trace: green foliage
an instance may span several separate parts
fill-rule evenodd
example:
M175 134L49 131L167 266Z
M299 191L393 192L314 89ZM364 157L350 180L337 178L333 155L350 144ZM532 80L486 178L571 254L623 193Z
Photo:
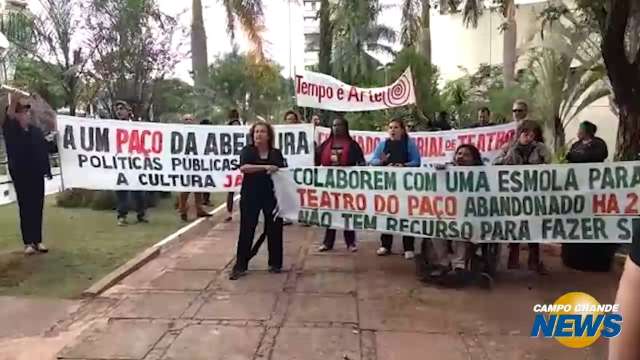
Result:
M71 190L66 190L56 195L56 204L58 207L69 208L80 208L85 207L89 204L93 197L93 191L81 189L69 189Z
M116 197L114 192L110 191L96 191L92 193L91 199L87 207L93 210L112 210L116 208L117 202Z
M17 63L13 82L12 83L15 87L39 94L52 108L57 109L65 105L65 92L61 80L63 74L50 71L55 67L51 64L45 64L35 59L27 57L22 57Z
M196 109L194 90L192 86L178 79L162 79L155 82L153 88L153 107L155 121L162 122L174 122L180 119L181 114L194 113Z
M176 19L161 12L156 0L90 0L85 10L92 15L86 18L86 25L89 35L88 46L96 51L92 63L92 76L100 85L107 96L103 99L103 106L110 109L113 102L120 99L128 101L133 106L133 112L138 116L146 119L149 111L153 82L173 70L174 66L179 60L172 40L178 25Z
M262 0L222 0L222 4L225 10L227 21L227 31L233 42L235 38L235 21L239 23L245 35L252 46L250 53L252 57L259 61L264 60L264 54L262 34L264 28L263 17L264 17Z
M363 1L339 0L334 9L332 20L333 39L332 74L346 83L362 86L373 85L371 76L381 64L366 51L394 54L392 48L383 42L393 43L397 37L394 30L378 23L378 17L383 9L377 0Z
M112 210L116 208L116 198L114 192L110 191L99 191L80 189L72 189L56 194L56 206L64 208L88 208L94 210Z
M471 74L467 72L461 78L449 81L445 84L442 90L442 109L451 114L455 122L456 127L466 127L476 122L478 109L486 106L491 110L493 121L499 123L510 121L512 116L511 111L513 102L519 98L529 102L530 114L535 119L535 107L532 90L535 86L535 80L528 71L521 71L515 85L508 88L504 88L502 66L492 66L485 64L481 64L476 72Z
M209 68L209 81L208 88L212 90L209 96L216 109L211 115L212 119L218 117L219 122L226 122L226 112L233 107L240 111L243 118L250 120L259 115L268 120L271 116L277 119L282 102L287 102L286 80L280 75L281 68L274 63L268 61L258 62L251 57L237 52L233 52L217 58Z
M425 125L429 118L432 118L432 114L441 111L443 107L438 87L439 74L437 68L433 67L415 48L406 48L399 52L389 72L389 81L398 78L410 65L413 75L414 84L416 91L416 106L411 109L397 109L391 110L391 115L403 117L408 115L410 111L410 116L414 118L416 125Z
M544 35L541 46L531 50L529 67L536 80L535 95L540 118L553 135L555 151L559 151L564 146L565 140L564 128L583 110L597 100L610 94L610 88L605 80L606 75L599 45L599 37L595 34L576 17L564 6L557 7L551 6L542 13L542 30L551 30Z

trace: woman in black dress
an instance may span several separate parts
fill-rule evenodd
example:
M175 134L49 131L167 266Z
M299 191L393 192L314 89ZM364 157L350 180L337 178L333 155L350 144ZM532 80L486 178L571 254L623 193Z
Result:
M240 210L240 230L237 248L237 259L230 276L230 280L235 280L246 274L251 256L251 250L260 212L264 214L265 226L265 231L267 235L269 259L269 271L273 273L280 273L282 268L283 250L282 238L283 228L282 219L276 216L277 201L274 192L273 183L270 175L286 166L282 153L274 147L275 135L271 125L262 121L258 121L250 128L251 145L247 145L240 153L240 170L244 175L241 189Z

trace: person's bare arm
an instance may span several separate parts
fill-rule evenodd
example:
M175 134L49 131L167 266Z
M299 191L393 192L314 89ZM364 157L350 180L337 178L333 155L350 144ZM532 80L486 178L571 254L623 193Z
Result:
M619 336L610 339L609 352L609 360L635 360L640 359L640 305L640 267L630 259L627 259L624 271L620 281L616 299L616 303L620 305L620 313L623 319L622 328Z

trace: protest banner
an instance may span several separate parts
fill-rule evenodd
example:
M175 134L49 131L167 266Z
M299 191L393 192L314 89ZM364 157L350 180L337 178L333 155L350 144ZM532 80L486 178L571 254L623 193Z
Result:
M450 167L445 170L406 168L367 167L339 168L323 167L290 169L281 171L273 175L281 216L301 223L338 229L365 230L422 237L477 242L544 242L627 243L631 240L633 224L640 214L640 162L565 165Z
M65 188L81 188L101 190L141 190L191 192L225 192L238 190L242 181L242 175L239 171L239 153L247 143L249 126L217 126L151 123L79 118L59 115L58 121L60 158ZM282 152L289 166L313 166L313 125L309 124L274 126L276 133L276 145Z
M516 132L517 124L514 122L506 124L479 128L431 132L413 132L408 135L415 141L421 155L423 165L434 163L446 163L451 161L457 146L464 144L472 144L478 148L482 155L485 164L491 163L499 154L503 146L512 140ZM364 131L350 131L351 135L361 146L367 161L371 160L376 146L389 136L386 132ZM320 144L329 137L331 129L319 126L316 130L316 141Z
M371 111L393 108L408 105L415 103L415 93L411 69L407 68L403 74L391 85L378 88L361 88L346 84L328 75L309 71L304 71L296 75L295 87L297 106L344 112Z

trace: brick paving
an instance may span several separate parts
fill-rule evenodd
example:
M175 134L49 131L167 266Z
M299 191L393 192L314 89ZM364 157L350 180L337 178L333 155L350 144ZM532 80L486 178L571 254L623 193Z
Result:
M321 254L315 251L323 235L320 230L295 226L287 227L285 235L285 259L287 271L281 274L266 273L266 247L252 262L249 275L237 281L227 280L235 250L237 223L217 225L205 236L193 239L155 259L95 300L109 305L96 322L58 353L58 359L217 360L346 360L394 360L417 359L462 360L561 359L606 359L606 342L600 339L595 346L585 350L566 349L553 340L533 339L528 336L533 319L532 304L551 301L567 291L587 291L603 302L613 301L620 269L611 274L585 274L562 268L557 257L545 255L552 274L543 278L523 272L503 272L492 291L473 288L454 290L425 286L416 280L414 263L396 255L382 258L375 256L376 234L361 234L359 253L347 253L339 237L335 251Z

